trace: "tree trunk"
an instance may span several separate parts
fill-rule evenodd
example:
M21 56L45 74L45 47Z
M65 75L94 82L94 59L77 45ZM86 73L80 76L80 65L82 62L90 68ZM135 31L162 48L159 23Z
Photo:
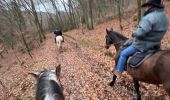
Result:
M57 20L57 22L54 20L54 18L52 17L51 13L49 13L45 5L44 5L44 3L42 2L42 0L40 0L41 4L43 5L44 8L44 7L47 13L47 17L48 17L49 21L47 21L48 22L48 27L50 30L54 29L58 25L60 26L60 23L58 22L58 20ZM51 26L49 27L49 24L51 24ZM53 1L53 0L50 0L50 1ZM58 18L57 19L58 19ZM58 23L57 22L58 22Z
M31 58L32 58L29 48L29 47L24 36L23 31L24 30L26 29L26 26L24 18L22 14L22 11L21 11L19 6L17 2L15 1L17 0L13 0L12 5L13 10L12 8L13 12L13 14L16 21L16 23L21 34L21 36L27 51Z
M72 0L68 0L68 4L69 16L71 27L69 28L74 28L78 27L77 23L76 22L74 10L73 5L74 7L73 2Z
M122 23L122 17L120 5L120 0L117 0L117 4L118 12L119 24L121 32L122 32L123 28Z
M51 2L54 9L56 13L56 17L57 23L56 25L59 25L59 29L60 28L64 25L63 20L58 9L54 0L50 0L50 2Z
M93 1L92 0L88 0L87 3L88 7L87 20L87 27L89 30L93 30L94 29L93 24L92 10L92 5Z
M144 9L142 7L141 12L141 18L144 14ZM146 1L147 0L141 0L141 4L144 4Z
M46 38L44 32L44 31L41 24L40 24L37 13L35 7L34 2L33 4L33 0L29 0L31 1L31 5L32 11L34 18L34 23L36 24L39 34L40 42L44 41L42 40Z
M138 24L141 19L141 0L137 0L138 9L138 13L137 22L138 22Z

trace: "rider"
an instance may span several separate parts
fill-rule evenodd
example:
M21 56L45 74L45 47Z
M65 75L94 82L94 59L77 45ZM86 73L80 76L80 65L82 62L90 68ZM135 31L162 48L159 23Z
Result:
M64 43L64 38L61 31L59 28L57 28L53 31L55 35L55 37L60 36L62 36L63 37L63 41ZM56 44L56 38L54 39L55 41Z
M132 55L138 51L143 52L147 51L151 49L158 48L160 48L161 42L162 39L168 28L168 20L166 16L164 11L164 7L160 0L148 0L147 2L142 5L142 6L144 9L145 10L144 15L140 22L139 23L138 27L133 31L132 36L134 37L133 40L128 47L121 52L119 57L118 62L116 66L116 70L115 68L114 73L117 77L120 77L122 72L125 70L126 62L128 57Z
M62 35L62 33L60 29L58 28L57 28L53 31L56 36L60 35L61 37Z

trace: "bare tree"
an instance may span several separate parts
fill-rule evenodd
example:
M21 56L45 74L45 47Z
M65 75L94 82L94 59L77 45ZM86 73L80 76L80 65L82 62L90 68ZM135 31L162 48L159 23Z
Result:
M121 6L120 1L121 0L117 0L117 4L118 12L119 24L121 32L123 30L122 21L122 16L121 9L120 4Z
M63 27L63 20L61 16L60 11L58 9L56 4L54 0L50 0L50 2L51 2L54 9L56 13L56 17L57 23L56 25L59 25L60 29L62 25Z
M137 0L137 3L138 7L137 5L138 9L138 14L137 20L138 24L141 18L141 0Z
M39 0L43 6L45 8L47 15L48 18L48 21L47 20L49 27L50 30L53 29L55 26L59 25L60 26L59 20L57 20L57 23L56 20L53 18L52 14L48 11L44 3L42 2L42 0ZM58 18L57 18L58 19Z
M87 13L88 11L87 16L87 21L88 19L87 23L88 21L87 26L89 30L90 30L94 29L93 24L93 17L92 6L93 0L87 0L88 9Z
M24 2L28 5L26 6L30 7L31 11L31 15L32 14L34 18L34 22L38 30L40 42L44 41L42 40L46 38L44 32L43 28L39 20L39 18L36 10L35 7L33 0L30 0L30 4L28 1L24 0Z
M76 23L73 9L73 5L72 0L68 0L68 2L69 14L71 23L73 26L73 28L76 27Z
M23 33L24 33L24 31L26 28L26 26L24 18L22 14L22 12L18 4L18 3L20 3L15 0L13 0L12 2L11 0L12 10L13 14L16 21L16 23L19 29L19 33L21 33L21 36L27 51L31 58L32 58L29 48L28 44L27 43Z
M141 8L141 17L142 17L144 13L144 9ZM144 4L146 1L147 0L141 0L141 4Z

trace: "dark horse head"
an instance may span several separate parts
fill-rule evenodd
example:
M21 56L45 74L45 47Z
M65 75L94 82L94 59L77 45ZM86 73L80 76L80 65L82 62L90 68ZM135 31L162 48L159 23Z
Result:
M133 77L136 91L137 93L137 100L140 100L141 95L140 97L139 85L138 81L140 81L153 84L163 84L164 88L169 96L170 96L170 77L166 77L169 76L170 76L170 66L169 68L170 62L170 50L160 50L154 54L146 60L137 68L133 68L129 66L127 66L127 72ZM114 44L115 47L117 51L118 54L121 46L128 38L124 37L124 36L117 32L115 32L111 30L106 29L106 33L107 32L105 37L106 39L106 44L105 48L107 49L112 45L110 44ZM112 82L108 85L112 86L114 85L116 78L116 77L114 74Z
M61 69L59 64L58 66L57 66L55 71L53 70L45 70L39 73L29 73L32 75L37 79L37 83L36 96L36 100L64 100L63 90L61 85L60 82L59 75L60 77L60 73Z
M106 41L105 44L106 42L105 47L106 49L110 49L109 48L113 43L114 45L115 46L117 51L118 51L118 50L123 43L127 40L129 39L125 37L119 33L114 31L111 29L106 29L106 36L105 37Z

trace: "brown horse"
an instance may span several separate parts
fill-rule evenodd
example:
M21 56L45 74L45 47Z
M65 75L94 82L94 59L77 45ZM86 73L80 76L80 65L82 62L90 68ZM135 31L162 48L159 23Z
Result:
M135 88L137 93L137 100L140 100L141 98L140 92L139 89L139 82L137 81L140 81L153 84L163 84L164 88L170 97L170 50L160 50L154 54L145 61L137 68L133 68L129 66L127 66L127 72L133 77L134 81ZM115 47L117 52L126 40L128 40L128 38L124 37L124 36L117 32L111 31L113 30L107 30L106 28L107 35L106 33L105 39L106 37L106 43L105 48L108 49L111 45L112 43ZM110 85L113 86L116 79L116 77L114 74L112 82L111 81Z

